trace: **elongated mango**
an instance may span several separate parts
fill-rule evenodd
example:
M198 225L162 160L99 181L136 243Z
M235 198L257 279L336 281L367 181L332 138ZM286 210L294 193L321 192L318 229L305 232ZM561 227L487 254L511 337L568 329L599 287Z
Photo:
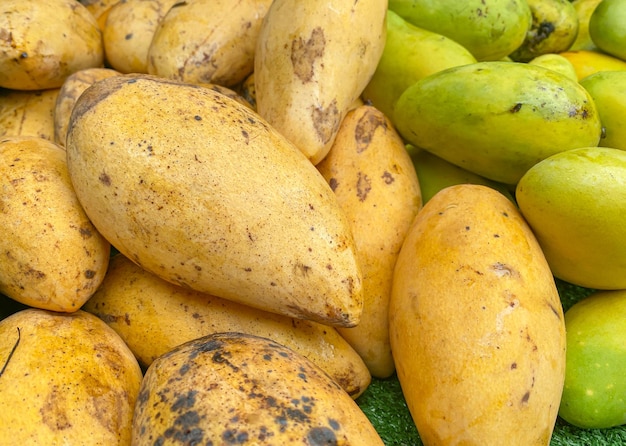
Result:
M399 380L413 419L425 445L510 445L515 446L548 445L554 428L565 376L565 328L563 311L553 276L536 239L515 205L503 195L487 186L463 184L444 188L426 203L410 228L397 260L390 304L390 338Z
M515 184L531 166L551 155L572 148L597 145L601 135L601 122L594 103L588 92L574 80L563 74L536 65L513 62L495 61L477 63L448 69L418 81L404 92L396 104L393 120L402 136L411 144L429 151L454 164L490 179L508 184Z
M79 199L93 223L120 252L149 271L170 282L266 310L334 325L352 326L358 323L362 309L362 279L348 222L332 190L319 172L297 148L248 107L211 89L146 75L108 77L88 88L77 101L68 125L67 146L68 168Z

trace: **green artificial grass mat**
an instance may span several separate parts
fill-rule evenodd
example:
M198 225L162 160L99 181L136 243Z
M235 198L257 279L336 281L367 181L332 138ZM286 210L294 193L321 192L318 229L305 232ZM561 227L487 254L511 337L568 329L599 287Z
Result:
M379 379L373 378L369 388L356 400L360 407L375 427L386 446L423 446L403 396L396 374L387 379ZM608 429L583 429L573 426L558 417L556 422L550 446L626 446L626 425L619 426ZM556 279L556 283L563 306L565 312L575 303L591 294L594 290L582 288Z

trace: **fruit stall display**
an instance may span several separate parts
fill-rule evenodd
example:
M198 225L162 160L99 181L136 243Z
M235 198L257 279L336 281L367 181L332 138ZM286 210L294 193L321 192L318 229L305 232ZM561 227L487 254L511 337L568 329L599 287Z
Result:
M246 0L234 3L222 0L2 0L0 10L0 444L168 444L537 445L604 446L626 444L626 124L626 0L359 0Z

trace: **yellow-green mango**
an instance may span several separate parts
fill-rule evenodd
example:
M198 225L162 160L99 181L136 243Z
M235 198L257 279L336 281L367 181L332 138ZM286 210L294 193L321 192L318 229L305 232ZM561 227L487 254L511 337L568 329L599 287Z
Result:
M577 12L569 0L527 0L532 14L532 24L522 45L509 56L516 61L527 62L537 56L550 53L556 53L568 50L574 42L578 33L579 24Z
M626 150L626 71L604 71L595 73L582 79L580 83L591 95L597 108L604 131L603 132L601 143L602 146Z
M398 100L393 117L393 122L407 142L429 151L454 164L490 179L507 184L515 184L531 166L555 153L574 148L598 145L601 133L600 119L589 93L575 81L560 73L538 66L520 62L487 61L448 69L420 80L407 89Z
M626 290L613 290L611 291L597 291L572 306L565 314L565 321L567 332L566 370L564 388L559 413L562 418L571 424L586 429L608 428L626 424L626 380L623 375L626 368L626 323Z
M408 144L407 143L406 148L413 163L418 176L423 203L425 203L438 192L446 187L458 184L481 184L494 188L513 201L513 197L508 185L493 181L457 166L427 151Z
M573 284L594 289L626 289L626 226L623 219L626 214L626 151L602 147L583 147L556 154L533 166L522 178L517 185L516 198L520 209L534 231L555 276Z
M427 0L389 0L388 7L408 21L421 28L447 36L465 47L479 60L497 60L507 56L522 44L531 25L531 11L526 0L451 0L447 1Z
M362 96L387 116L391 116L395 103L404 90L420 79L438 71L452 67L476 62L475 58L466 48L450 38L413 25L389 9L386 18L387 34L385 46L375 72L365 89Z
M576 81L578 81L577 73L574 66L570 60L560 54L554 53L550 53L546 54L543 54L532 59L527 63L536 65L559 72Z
M592 50L596 48L596 46L591 38L589 34L589 23L591 15L597 6L602 0L573 0L572 4L578 15L579 27L577 36L573 44L569 49L570 51L581 50Z
M626 0L602 0L596 7L591 15L589 22L589 33L592 40L597 47L604 52L616 57L622 60L626 60L626 20Z

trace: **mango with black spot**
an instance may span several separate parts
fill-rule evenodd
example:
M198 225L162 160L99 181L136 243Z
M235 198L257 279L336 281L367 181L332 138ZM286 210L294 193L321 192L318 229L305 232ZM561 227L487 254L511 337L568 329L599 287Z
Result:
M135 403L142 379L142 372L137 361L122 339L105 323L93 315L80 310L71 314L65 314L30 308L19 311L0 321L0 438L3 444L35 444L48 445L73 444L130 445L131 426Z
M132 432L132 444L138 446L179 442L187 444L267 444L372 446L384 445L373 426L352 398L346 393L324 372L301 355L269 339L235 332L212 334L186 343L156 359L146 372L137 401Z
M485 185L460 184L442 189L425 204L410 229L397 260L390 304L390 339L399 381L421 438L426 445L548 445L555 425L565 374L565 328L563 311L553 276L541 249L530 228L515 205L502 194Z

